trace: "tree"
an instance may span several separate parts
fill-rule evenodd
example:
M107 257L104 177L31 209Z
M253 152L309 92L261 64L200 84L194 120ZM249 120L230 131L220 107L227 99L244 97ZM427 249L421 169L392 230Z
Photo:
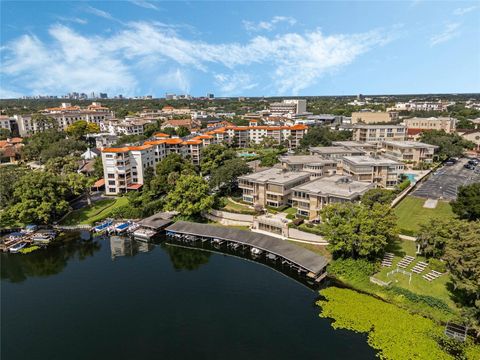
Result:
M70 125L66 128L66 133L71 136L78 139L83 137L87 134L96 133L100 132L100 128L99 125L94 123L88 122L84 120L79 120Z
M181 126L176 129L176 134L180 137L184 137L190 135L190 131L187 127Z
M93 176L97 179L103 178L104 176L103 163L102 158L103 157L99 156L95 158L93 166L94 171L93 172Z
M14 200L14 192L16 185L20 178L26 174L29 170L26 168L15 165L0 166L0 209L8 207Z
M322 219L321 230L325 237L329 242L329 250L337 257L350 257L355 258L359 257L374 258L382 254L388 243L396 239L398 232L396 225L396 218L389 206L385 205L375 204L370 208L363 205L347 202L349 203L338 203L329 205L322 209L321 215Z
M57 142L65 138L65 134L54 129L50 129L43 132L37 133L25 139L25 145L22 149L22 153L25 159L30 160L39 160L41 152L46 149L52 144Z
M0 129L0 140L4 140L10 137L11 137L11 131L7 129L1 128Z
M158 197L170 191L174 187L176 180L180 174L190 175L195 173L193 166L190 161L184 158L179 154L171 153L156 165L156 174L150 182L149 189L154 193L154 197Z
M78 168L78 159L73 156L67 156L63 157L57 157L48 159L45 165L45 170L53 173L57 175L65 174L75 172Z
M453 212L463 219L470 220L476 220L480 219L480 183L474 183L469 185L464 186L460 186L458 191L457 200L451 203Z
M464 139L457 134L449 134L442 130L430 130L422 132L420 140L425 143L438 146L437 156L441 160L446 160L447 158L463 156L462 155L465 149L472 149L475 145L469 141Z
M165 209L180 212L183 216L190 217L199 215L204 211L210 210L214 202L214 197L209 194L209 187L207 181L200 176L194 175L187 175L178 179L173 190L167 195L166 200Z
M86 150L86 143L82 141L71 139L63 139L51 144L46 148L41 151L39 158L42 163L46 162L52 158L64 157L68 155L76 154L78 155Z
M470 319L470 324L475 330L480 338L480 255L480 221L470 222L455 220L452 222L457 222L456 227L459 229L457 237L449 239L444 256L447 266L450 271L451 277L454 287L454 292L457 296L457 301L463 305L463 315Z
M351 133L347 131L339 131L331 130L326 127L313 127L308 130L307 134L301 139L300 144L300 149L306 149L312 146L330 146L332 143L332 141L336 141L347 140L351 139Z
M433 218L428 223L420 225L420 230L417 237L417 243L422 254L426 257L440 258L444 255L447 243L450 239L454 239L458 240L459 232L458 223L452 222L448 220Z
M20 178L15 187L14 194L14 204L7 210L10 217L24 223L39 223L46 224L50 223L55 219L66 213L69 208L69 204L66 200L71 194L65 182L62 178L49 172L31 171Z
M395 196L394 192L390 190L377 188L379 189L370 189L362 196L361 201L362 204L370 208L372 208L375 204L390 205L393 200Z
M201 170L203 174L209 174L215 169L221 166L228 160L233 159L237 157L235 150L229 149L223 145L219 144L214 144L209 146L202 149L201 164Z
M271 167L278 163L279 162L278 155L274 152L269 152L263 156L260 161L260 166L265 167Z
M210 183L212 188L221 188L227 194L231 194L237 186L237 178L240 176L251 172L252 170L244 160L239 158L228 160L223 165L212 171L210 179Z

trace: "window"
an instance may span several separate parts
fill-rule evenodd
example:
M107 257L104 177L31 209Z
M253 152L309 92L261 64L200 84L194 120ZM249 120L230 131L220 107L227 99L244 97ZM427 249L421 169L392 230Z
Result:
M115 175L114 174L110 174L109 172L108 177L110 179L114 179L115 177Z
M108 184L114 186L115 185L115 181L114 180L112 181L108 181Z

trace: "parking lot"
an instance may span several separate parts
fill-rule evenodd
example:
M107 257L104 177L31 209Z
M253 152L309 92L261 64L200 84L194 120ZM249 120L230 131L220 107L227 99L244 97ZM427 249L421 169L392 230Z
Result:
M467 185L476 182L480 182L480 174L475 173L475 171L464 168L469 159L460 159L457 163L451 166L444 166L431 174L427 180L421 184L413 191L411 195L424 198L436 199L448 201L455 200L457 196L458 186ZM480 167L478 164L477 168Z

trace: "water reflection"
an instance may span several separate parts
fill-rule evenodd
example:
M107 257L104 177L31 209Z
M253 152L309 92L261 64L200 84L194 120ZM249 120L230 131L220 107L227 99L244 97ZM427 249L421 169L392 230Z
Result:
M190 271L198 269L202 265L207 264L211 255L211 253L205 251L201 251L196 249L192 249L179 247L163 243L162 248L167 252L169 256L173 266L177 271L186 270Z
M78 233L68 233L57 238L58 240L47 248L38 250L28 254L1 254L1 265L0 278L15 282L20 282L24 281L29 277L44 277L54 275L63 271L70 260L77 259L81 261L91 256L96 252L100 250L101 246L97 239L90 239L89 233Z
M118 257L129 256L134 256L140 253L145 253L154 250L154 245L146 242L134 240L130 238L121 236L111 236L109 241L112 260Z

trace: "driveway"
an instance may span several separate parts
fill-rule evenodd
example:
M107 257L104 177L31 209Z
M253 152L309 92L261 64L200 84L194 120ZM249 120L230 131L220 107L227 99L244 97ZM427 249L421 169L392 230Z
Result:
M452 166L444 166L430 175L428 179L418 186L410 195L430 199L450 201L456 200L458 188L459 186L466 185L476 182L480 182L480 174L475 174L474 170L465 169L463 166L467 163L469 159L462 158Z

